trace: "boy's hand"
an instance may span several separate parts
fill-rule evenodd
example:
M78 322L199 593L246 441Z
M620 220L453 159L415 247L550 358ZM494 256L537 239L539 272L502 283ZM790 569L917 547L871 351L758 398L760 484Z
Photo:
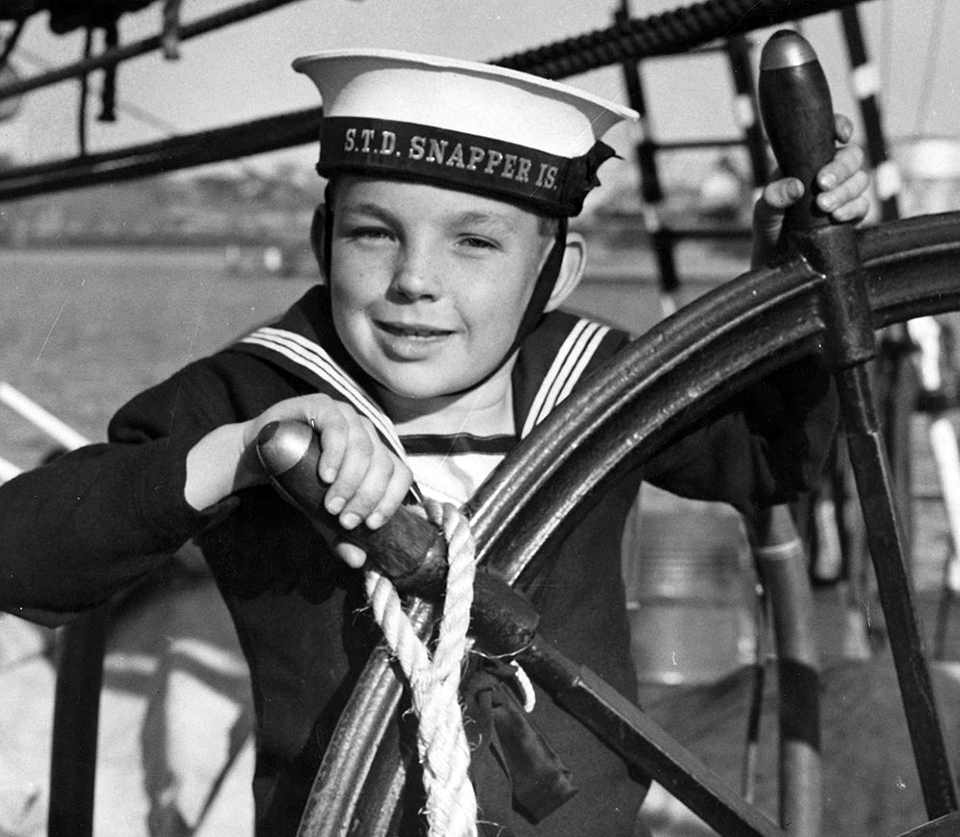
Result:
M853 134L853 125L849 119L841 115L835 115L835 137L842 144L831 161L818 172L817 182L822 191L816 197L817 206L837 222L860 222L866 216L870 205L867 193L870 179L863 167L865 158L862 149L855 145L847 145ZM764 189L754 208L753 221L753 253L751 262L754 268L767 262L775 253L780 242L785 209L801 198L805 187L797 178L786 177L771 181Z
M318 478L329 486L323 501L327 511L336 516L343 529L352 530L362 522L371 529L376 529L394 514L405 498L413 480L409 468L381 439L371 423L348 405L318 394L286 400L274 405L257 418L245 424L243 441L246 452L254 449L261 428L273 421L295 419L312 425L320 438L321 455L318 464ZM352 567L362 567L366 557L362 549L348 542L338 542L335 547L339 557Z

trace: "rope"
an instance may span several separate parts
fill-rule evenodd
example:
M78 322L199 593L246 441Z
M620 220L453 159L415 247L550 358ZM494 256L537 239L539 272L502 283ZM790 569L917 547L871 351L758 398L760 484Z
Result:
M640 19L622 21L612 28L600 30L502 58L492 63L533 74L556 79L580 74L605 66L630 60L680 53L718 38L723 38L853 5L860 0L723 0L708 0Z
M469 648L467 637L475 571L475 545L465 516L452 505L427 502L425 507L431 520L442 526L448 543L448 571L443 613L433 654L415 632L391 581L374 570L367 571L366 585L374 616L410 684L413 708L418 720L418 752L423 769L426 798L425 811L431 837L475 837L477 809L474 791L468 775L470 757L458 696L462 662Z
M922 137L926 128L927 118L931 113L930 101L939 64L943 33L944 4L943 0L938 0L934 7L933 16L933 23L931 27L931 40L926 49L926 62L916 112L914 134Z

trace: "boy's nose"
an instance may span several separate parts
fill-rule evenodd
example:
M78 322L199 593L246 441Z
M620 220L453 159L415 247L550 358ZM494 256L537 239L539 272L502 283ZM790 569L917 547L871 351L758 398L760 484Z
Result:
M408 254L399 261L394 272L392 284L392 289L401 296L412 299L433 298L438 297L440 290L440 286L435 267L431 263L429 259L423 256Z

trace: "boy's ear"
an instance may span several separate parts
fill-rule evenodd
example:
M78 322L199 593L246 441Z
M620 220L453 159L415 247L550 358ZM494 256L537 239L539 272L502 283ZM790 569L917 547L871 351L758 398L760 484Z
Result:
M553 290L544 310L547 312L552 311L559 307L577 287L584 273L586 262L586 243L582 235L577 232L569 232L567 236L565 250L558 277Z
M324 258L324 236L326 209L325 204L321 203L315 208L311 222L309 235L310 239L311 248L321 273L325 273Z

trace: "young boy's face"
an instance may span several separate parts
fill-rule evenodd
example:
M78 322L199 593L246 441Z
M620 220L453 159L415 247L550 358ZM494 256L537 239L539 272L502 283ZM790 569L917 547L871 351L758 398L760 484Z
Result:
M538 217L532 212L492 199L428 185L345 175L336 184L329 284L334 320L340 338L359 365L386 389L406 398L425 399L454 393L474 385L497 367L511 347L552 238L541 233Z

